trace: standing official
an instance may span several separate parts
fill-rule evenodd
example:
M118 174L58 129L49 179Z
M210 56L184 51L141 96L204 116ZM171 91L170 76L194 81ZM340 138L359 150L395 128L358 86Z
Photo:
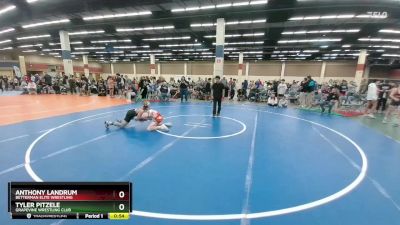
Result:
M225 89L225 85L224 84L220 82L220 77L218 76L215 77L215 82L212 86L213 102L213 116L220 116L222 98L224 93L223 93ZM218 110L216 107L218 102Z

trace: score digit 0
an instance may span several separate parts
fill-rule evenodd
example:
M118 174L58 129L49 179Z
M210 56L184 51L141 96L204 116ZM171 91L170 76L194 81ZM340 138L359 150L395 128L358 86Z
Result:
M124 191L120 191L119 194L119 196L122 200L125 196L125 192Z

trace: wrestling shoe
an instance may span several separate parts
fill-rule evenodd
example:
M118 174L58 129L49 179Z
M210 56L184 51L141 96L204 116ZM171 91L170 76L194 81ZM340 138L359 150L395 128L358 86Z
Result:
M172 123L164 123L164 125L168 127L172 127Z

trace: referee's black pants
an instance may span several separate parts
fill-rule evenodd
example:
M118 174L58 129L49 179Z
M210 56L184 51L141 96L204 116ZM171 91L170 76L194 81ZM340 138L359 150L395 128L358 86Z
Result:
M221 108L221 106L222 98L214 98L213 101L213 115L220 114ZM218 110L217 107L217 103L218 105Z

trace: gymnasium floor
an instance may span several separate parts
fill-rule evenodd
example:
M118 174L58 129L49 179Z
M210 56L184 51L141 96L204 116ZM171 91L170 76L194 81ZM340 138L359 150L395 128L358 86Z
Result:
M184 103L152 104L152 108L159 110L173 126L169 133L146 132L147 123L134 123L127 129L104 128L103 120L122 119L127 110L139 106L128 104L121 100L92 97L64 96L11 96L0 98L1 106L0 125L0 224L109 224L114 223L160 225L234 224L325 225L359 225L376 224L395 225L400 223L400 143L378 131L369 128L354 120L292 109L272 109L265 106L246 104L225 104L220 118L210 118L211 105L207 103ZM37 220L31 221L11 220L7 211L7 181L131 181L134 185L134 214L130 220L122 222L71 220Z

